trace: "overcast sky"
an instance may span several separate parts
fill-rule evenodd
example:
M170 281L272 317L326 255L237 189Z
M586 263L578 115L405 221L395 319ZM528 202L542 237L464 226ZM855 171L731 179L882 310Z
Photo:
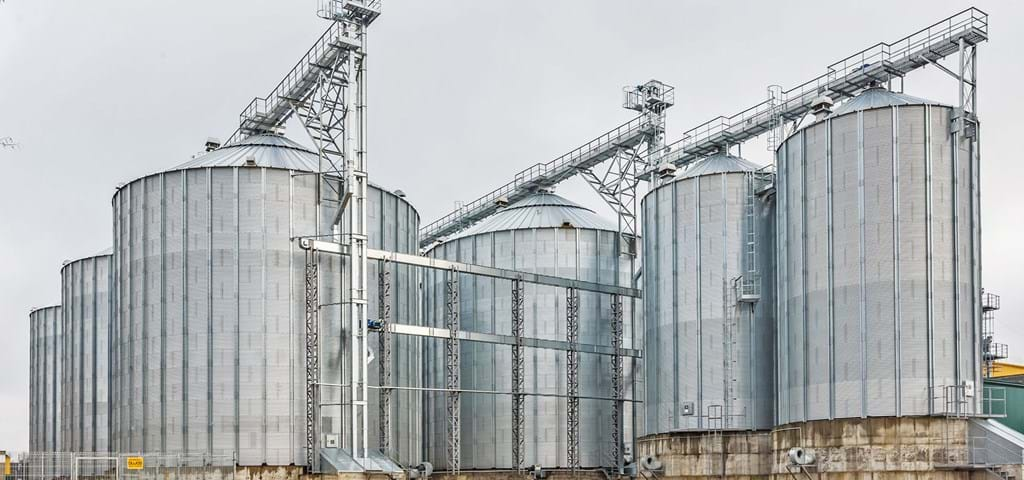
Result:
M405 191L426 223L447 212L456 200L472 200L533 163L547 161L633 117L621 107L621 87L656 78L677 87L676 104L668 114L668 141L677 140L683 131L718 115L732 114L764 99L769 83L789 87L823 73L826 65L878 42L894 40L971 5L953 0L844 2L831 7L820 1L715 2L588 0L385 0L384 14L372 27L370 46L370 173L375 182ZM210 135L225 138L237 127L237 114L254 96L268 93L328 25L315 16L315 0L98 0L0 0L0 137L11 136L21 147L0 152L0 450L28 449L28 310L60 302L59 269L64 260L90 255L111 246L111 197L117 184L188 160ZM1024 314L1021 191L1024 168L1019 157L1024 105L1021 98L1024 9L1021 2L980 1L975 5L991 14L991 41L979 50L979 113L983 126L983 274L985 287L1004 296L998 324L1000 340L1010 344L1011 359L1024 360L1024 331L1015 323ZM953 103L957 86L932 67L907 78L906 93ZM560 193L607 213L586 185L576 179L558 188ZM770 161L762 140L744 146L743 155L760 164ZM307 144L304 134L293 126L289 136Z

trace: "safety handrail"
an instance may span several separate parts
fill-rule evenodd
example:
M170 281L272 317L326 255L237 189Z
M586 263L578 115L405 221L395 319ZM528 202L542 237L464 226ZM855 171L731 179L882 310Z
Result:
M512 180L483 196L444 216L421 229L421 243L428 244L435 240L445 232L459 226L458 218L463 218L477 210L488 209L501 197L506 197L523 187L534 187L546 185L538 185L538 179L556 181L560 175L572 175L576 169L586 167L585 162L594 157L596 153L603 153L624 143L629 143L647 131L649 127L647 119L643 116L639 116L623 124L546 163L537 163L517 173Z

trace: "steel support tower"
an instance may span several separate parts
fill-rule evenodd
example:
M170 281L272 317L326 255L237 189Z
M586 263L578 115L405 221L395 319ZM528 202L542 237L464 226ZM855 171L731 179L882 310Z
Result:
M525 350L523 337L525 322L524 282L520 279L512 280L511 304L512 334L514 338L514 343L512 347L512 426L513 464L517 473L522 473L525 459L525 414L524 410L525 402L524 388L525 382Z
M575 473L580 467L579 448L580 433L579 410L579 379L578 375L579 361L578 341L579 331L579 296L577 290L569 287L566 291L566 340L569 348L566 353L567 399L567 467Z
M446 392L446 405L447 427L446 432L447 454L449 473L457 476L460 472L461 446L461 432L460 428L461 411L460 344L458 336L460 316L459 281L459 271L452 267L446 274L446 327L449 332L449 338L445 340Z
M250 135L279 132L293 115L298 118L319 156L318 177L317 236L330 235L349 246L352 253L338 280L345 286L342 296L342 324L348 323L344 363L348 368L348 394L342 393L343 417L349 417L347 450L359 465L368 457L367 373L367 334L366 179L366 64L367 28L380 14L381 0L318 0L318 15L332 22L330 26L268 96L254 99L242 112L238 128L229 139L228 145ZM305 335L306 367L306 461L311 472L319 472L320 422L319 308L317 258L313 255L307 262L306 288L307 305ZM320 231L325 219L330 221L330 232Z
M378 322L378 352L379 358L378 365L379 407L378 417L379 425L379 451L386 456L390 456L390 445L391 431L390 422L392 389L388 388L391 384L391 372L392 344L390 323L391 317L390 301L391 287L391 263L385 260L378 263Z

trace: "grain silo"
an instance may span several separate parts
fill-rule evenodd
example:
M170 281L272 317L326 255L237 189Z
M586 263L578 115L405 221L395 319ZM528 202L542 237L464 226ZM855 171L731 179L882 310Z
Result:
M30 450L34 452L58 452L62 450L61 437L61 382L62 368L61 355L63 336L62 332L61 307L57 305L33 309L29 315L31 344L30 349L30 438Z
M772 295L774 202L763 194L762 187L772 179L756 165L741 158L722 153L698 160L673 180L659 185L645 196L642 203L644 240L643 257L646 378L646 434L718 430L753 430L770 428L773 422L774 308Z
M431 249L426 255L436 258L610 284L630 285L629 257L620 256L615 225L586 208L553 194L540 192L511 205ZM525 392L549 395L525 397L525 466L567 467L566 351L525 348ZM512 396L465 392L461 396L461 470L491 470L513 468ZM459 274L460 331L507 335L511 333L511 281ZM460 389L507 392L512 388L512 346L463 341L460 348ZM566 341L566 294L563 288L525 283L524 290L524 337ZM583 398L579 407L580 425L579 458L581 468L612 465L612 402ZM611 345L611 297L582 290L579 294L579 340L580 344ZM446 451L446 414L444 394L430 393L426 401L426 458L441 469L448 465ZM612 357L580 353L579 396L612 397ZM425 319L428 326L445 327L446 271L428 271L424 277ZM429 340L426 344L426 387L445 386L445 349L442 340ZM628 299L624 299L624 347L633 349ZM625 371L630 371L628 358Z
M255 135L214 150L170 170L141 178L120 187L114 195L114 275L117 347L116 384L113 389L118 412L115 424L117 450L204 455L214 465L305 465L304 252L294 238L330 233L340 182L330 177L318 186L318 154L278 135ZM367 204L369 247L411 253L417 248L418 213L400 195L370 185ZM342 384L342 323L339 315L341 259L322 253L320 266L321 340L321 382ZM392 402L393 456L406 463L419 461L421 428L419 392L395 392ZM392 265L394 286L391 296L391 315L405 323L415 323L416 299L412 269ZM418 339L395 338L393 383L400 385L419 386L419 370L404 367L419 364ZM322 444L328 444L344 433L337 392L325 387L322 394L323 406ZM368 407L371 426L376 422L377 406ZM371 282L367 298L376 299L376 282ZM317 201L322 190L327 207L320 211ZM371 302L367 314L375 319L377 303ZM376 445L376 428L371 428L370 445ZM375 363L368 378L376 382ZM376 275L376 265L371 264L370 276Z
M980 316L978 190L978 157L973 137L955 133L954 109L934 102L873 87L841 105L831 114L793 133L778 150L778 211L779 423L838 418L890 417L979 413L981 401L979 334Z
M111 251L102 253L68 262L61 268L62 290L62 330L67 333L63 336L62 415L62 439L65 450L75 452L110 452L109 433L109 388L110 363L111 277L110 273Z

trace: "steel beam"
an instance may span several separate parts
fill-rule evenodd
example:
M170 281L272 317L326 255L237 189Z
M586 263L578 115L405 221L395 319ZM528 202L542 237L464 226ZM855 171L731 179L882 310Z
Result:
M372 249L366 249L366 257L371 260L387 260L395 263L439 270L448 270L455 269L462 273L480 276L510 280L520 280L529 283L608 294L615 294L627 297L640 298L641 294L639 289L571 279L562 277L457 262L416 255ZM348 255L347 245L320 240L303 239L301 244L303 248L315 250L321 252Z
M451 332L446 328L390 323L390 333L394 334L444 339L451 338ZM512 335L491 334L459 330L455 336L461 341L467 341L500 345L517 346L517 337ZM571 347L568 342L519 336L518 340L523 347L527 347L560 351L570 351ZM576 352L606 356L616 356L616 351L615 347L603 345L584 344L576 343ZM633 358L642 358L642 350L622 348L619 352L621 356Z

